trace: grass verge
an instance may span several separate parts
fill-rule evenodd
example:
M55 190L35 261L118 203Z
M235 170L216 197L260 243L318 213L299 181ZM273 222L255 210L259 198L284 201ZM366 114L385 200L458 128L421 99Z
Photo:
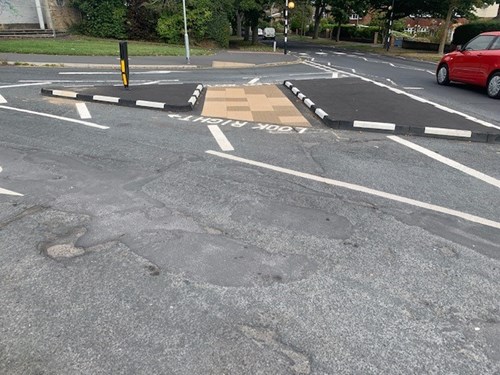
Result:
M37 38L27 39L3 39L0 44L0 52L7 53L40 54L55 55L103 56L110 56L119 55L119 40L114 40L93 38L77 36L55 39L50 38L44 39ZM169 45L160 43L130 41L128 44L128 51L130 56L185 56L185 51L184 46ZM208 49L194 47L190 49L191 55L207 55L213 52Z
M264 44L257 40L256 44L252 44L251 41L245 41L240 37L234 37L234 36L230 38L229 45L230 50L250 51L259 52L273 52L273 47L269 45Z

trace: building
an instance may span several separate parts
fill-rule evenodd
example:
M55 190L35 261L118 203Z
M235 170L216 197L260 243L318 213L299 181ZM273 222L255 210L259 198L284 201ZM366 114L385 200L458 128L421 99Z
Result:
M489 18L495 18L498 14L500 5L499 4L495 4L490 6L485 6L481 8L476 8L475 12L474 12L477 17L482 18L488 19Z
M0 0L0 30L31 29L62 31L67 31L70 26L80 21L80 14L73 8L69 4L70 0Z

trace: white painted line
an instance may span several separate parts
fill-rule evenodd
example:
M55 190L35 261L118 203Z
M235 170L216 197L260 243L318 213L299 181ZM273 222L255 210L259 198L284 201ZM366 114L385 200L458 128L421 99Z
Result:
M116 72L60 72L57 74L62 75L114 75L118 73Z
M93 100L98 101L114 103L119 103L119 98L115 97L106 96L98 95L94 95L93 98Z
M437 135L450 136L469 138L472 136L472 132L470 131L461 130L453 129L439 128L429 127L425 127L424 133L427 134Z
M325 119L323 118L328 116L328 114L326 112L319 108L318 107L315 111L315 114L321 118L321 119Z
M44 82L31 83L27 83L10 85L0 86L0 89L7 88L13 88L20 87L33 86L40 85L49 84L52 82L48 81L44 81Z
M396 66L392 63L390 63L388 64L392 67L394 67Z
M358 185L331 179L293 170L272 165L215 151L208 150L206 153L223 158L242 163L302 178L331 185L383 198L440 213L456 217L468 221L495 228L500 230L500 222L498 222L455 210L444 207L423 202L408 198Z
M332 74L331 78L339 78L339 73L335 72L332 72Z
M311 58L311 61L314 61L315 59L316 58Z
M0 96L0 104L6 104L7 102L7 101L1 94Z
M362 121L354 121L353 126L353 127L358 128L367 128L372 129L387 130L394 131L396 126L395 124L391 123L378 122Z
M11 191L6 189L0 188L0 194L5 195L19 196L23 196L24 195L13 191Z
M409 90L422 90L425 88L421 87L403 87L404 89Z
M500 180L494 178L468 167L453 160L445 157L437 153L416 144L403 139L397 136L388 136L388 138L400 144L410 148L440 162L487 183L492 185L500 189Z
M327 55L327 53L323 52L317 52L314 54L319 55Z
M85 103L76 103L76 107L81 119L88 119L92 118L92 117Z
M165 104L165 103L149 101L141 100L137 100L136 103L137 106L143 107L147 107L163 109Z
M3 169L0 165L0 174L3 170Z
M76 98L77 97L77 93L75 92L60 90L52 90L52 95L56 96L72 98Z
M87 126L105 130L105 129L109 129L109 127L100 125L93 123L85 121L78 120L50 114L22 109L6 106L0 105L0 109L5 109L19 112L51 118L69 122L81 124Z
M310 108L315 105L314 102L313 103L310 99L306 98L304 101L304 102L306 105L307 106Z
M247 83L250 84L254 84L260 80L260 78L255 78L251 80Z
M390 79L386 79L388 82L395 86L397 86L397 85L394 81Z
M216 125L209 125L208 127L211 133L217 142L222 151L234 151L234 148L218 126Z

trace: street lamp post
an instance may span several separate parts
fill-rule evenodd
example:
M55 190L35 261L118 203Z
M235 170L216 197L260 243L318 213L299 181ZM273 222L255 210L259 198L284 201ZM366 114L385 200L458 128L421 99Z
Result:
M189 39L187 27L186 7L186 5L185 0L183 0L183 7L184 27L184 35L186 54L186 58L187 64L190 64L190 58Z
M288 37L288 28L289 10L294 8L295 7L295 3L293 1L285 0L284 20L285 21L284 30L284 54L286 55L288 51L287 49Z
M392 31L394 15L394 6L395 0L392 0L392 5L387 9L390 11L389 18L389 23L387 35L386 40L386 45L385 47L387 51L389 51L391 43L392 35Z

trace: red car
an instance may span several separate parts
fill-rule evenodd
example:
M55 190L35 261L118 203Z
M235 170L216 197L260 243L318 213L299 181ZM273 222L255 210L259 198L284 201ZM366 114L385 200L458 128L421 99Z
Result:
M436 73L437 83L441 85L446 85L453 81L476 85L487 88L488 95L493 98L500 98L500 31L482 33L463 46L454 51L443 56L438 65Z

